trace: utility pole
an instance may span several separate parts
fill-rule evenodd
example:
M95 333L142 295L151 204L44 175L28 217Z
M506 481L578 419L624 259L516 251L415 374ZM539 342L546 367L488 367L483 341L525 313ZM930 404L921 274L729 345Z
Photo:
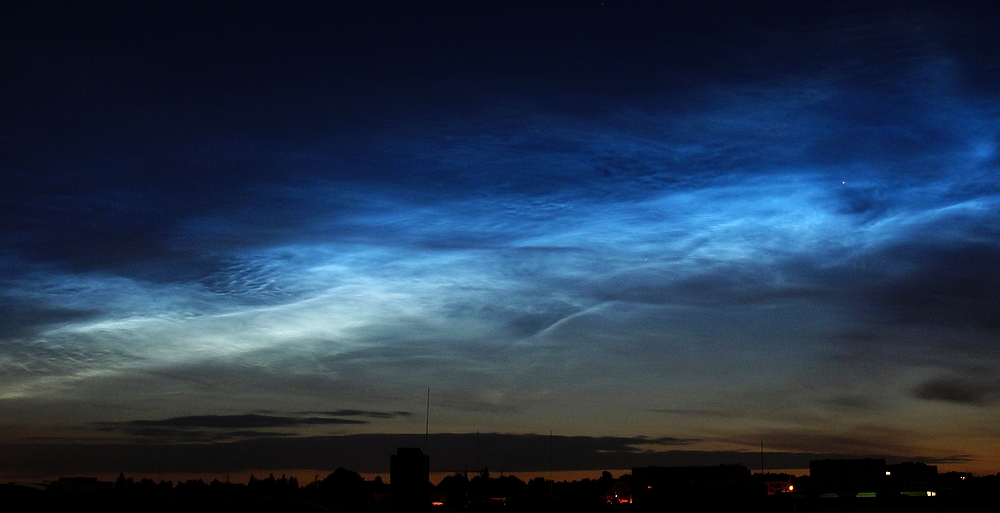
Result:
M550 429L549 446L549 473L550 495L549 499L552 500L554 493L553 466L554 466L553 457L553 433Z

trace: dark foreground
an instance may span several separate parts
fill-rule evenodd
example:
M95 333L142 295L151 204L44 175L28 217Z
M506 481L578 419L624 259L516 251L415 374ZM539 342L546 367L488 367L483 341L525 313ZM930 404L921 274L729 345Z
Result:
M490 500L475 504L424 507L374 503L340 499L311 490L301 490L297 496L271 496L246 493L235 495L185 492L176 490L122 489L111 488L73 491L44 489L39 485L0 484L0 508L5 512L74 511L119 512L185 512L387 512L419 511L442 513L560 512L589 513L701 512L706 511L748 512L791 512L795 511L856 512L998 513L1000 502L996 496L974 497L899 497L833 498L782 496L751 498L741 500L685 497L646 503L611 505L601 498L587 497L548 498L532 500Z

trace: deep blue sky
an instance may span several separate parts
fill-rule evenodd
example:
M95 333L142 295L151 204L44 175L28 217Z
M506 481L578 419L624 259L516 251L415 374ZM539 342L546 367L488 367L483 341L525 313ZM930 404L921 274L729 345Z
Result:
M601 454L647 451L638 463L671 462L668 451L753 451L762 437L774 452L918 458L980 473L1000 471L1000 209L1000 48L998 7L992 2L660 2L140 3L75 5L5 2L0 15L0 447L8 468L27 469L31 451L51 451L51 444L121 443L131 451L177 443L309 443L310 436L422 434L425 390L432 388L432 432L445 433L559 434L583 444L570 469L606 466ZM378 453L365 471L379 471L389 459ZM537 470L529 457L508 467ZM288 469L316 462L273 461Z

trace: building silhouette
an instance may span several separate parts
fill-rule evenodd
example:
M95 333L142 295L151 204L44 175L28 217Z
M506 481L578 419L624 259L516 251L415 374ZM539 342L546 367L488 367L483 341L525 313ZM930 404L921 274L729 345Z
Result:
M401 508L424 507L429 506L429 456L424 454L420 448L397 448L397 454L390 456L390 485L391 501L394 506Z
M862 459L827 459L810 461L811 492L819 494L836 494L840 497L853 497L860 493L878 493L884 490L887 475L886 463L884 459L877 459L866 458Z
M752 480L750 471L744 465L717 465L719 466L641 467L632 469L632 492L637 505L646 506L654 506L669 505L680 499L727 500L734 500L760 495L759 484Z

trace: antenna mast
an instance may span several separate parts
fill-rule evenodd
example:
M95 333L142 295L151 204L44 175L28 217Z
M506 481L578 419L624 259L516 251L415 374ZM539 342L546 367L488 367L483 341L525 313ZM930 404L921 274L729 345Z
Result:
M425 420L425 442L424 447L425 453L428 452L429 424L429 418L430 396L430 390L428 386L427 391L427 400Z

